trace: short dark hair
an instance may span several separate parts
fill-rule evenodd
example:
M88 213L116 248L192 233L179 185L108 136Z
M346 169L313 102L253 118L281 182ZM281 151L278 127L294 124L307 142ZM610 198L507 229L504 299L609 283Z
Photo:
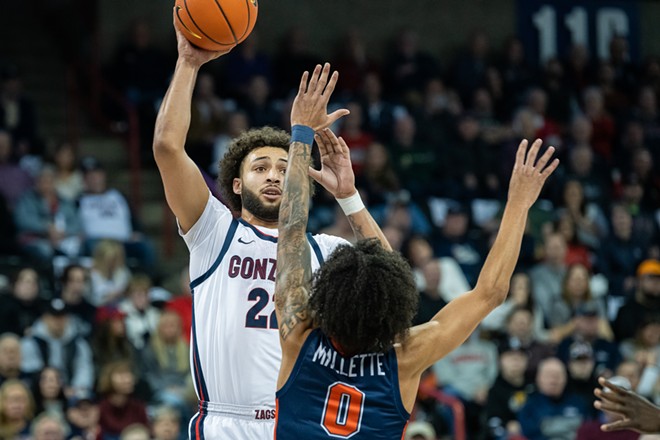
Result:
M219 168L218 183L220 192L225 202L233 212L240 212L242 208L241 196L233 192L233 179L240 177L241 171L241 165L245 157L252 151L258 148L265 147L272 147L281 148L288 152L290 144L290 135L281 129L270 127L263 127L261 128L248 130L232 140L226 153L219 163Z
M406 337L416 312L419 297L410 266L399 253L385 250L377 239L361 240L354 246L346 245L338 247L314 276L312 292L309 305L316 323L324 333L338 343L346 356L364 353L385 352L391 348L397 339Z
M77 269L79 269L86 273L86 268L83 266L79 264L74 263L65 267L62 272L60 279L60 282L62 286L66 284L68 282L71 272Z

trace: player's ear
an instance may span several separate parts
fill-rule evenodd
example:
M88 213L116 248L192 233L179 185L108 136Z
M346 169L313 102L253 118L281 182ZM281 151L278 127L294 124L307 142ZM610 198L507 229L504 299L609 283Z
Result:
M240 195L242 191L242 180L239 178L234 178L233 181L233 192L238 195Z

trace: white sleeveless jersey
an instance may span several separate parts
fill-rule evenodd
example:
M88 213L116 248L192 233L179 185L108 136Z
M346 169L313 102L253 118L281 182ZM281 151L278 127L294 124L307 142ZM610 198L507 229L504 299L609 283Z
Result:
M191 370L201 406L210 408L233 408L239 413L253 412L256 420L274 418L276 384L281 358L281 352L273 299L276 263L277 229L258 228L240 219L234 219L228 209L210 194L209 200L201 217L187 233L182 235L190 251L190 273L193 296L193 319L191 345ZM337 237L307 234L311 249L312 270L316 270L337 246L349 242Z

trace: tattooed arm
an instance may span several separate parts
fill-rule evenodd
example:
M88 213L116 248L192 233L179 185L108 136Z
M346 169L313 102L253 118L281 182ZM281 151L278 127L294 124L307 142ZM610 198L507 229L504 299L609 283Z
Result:
M301 347L312 327L312 319L308 308L308 304L311 282L311 259L310 248L306 238L306 230L308 218L310 191L308 172L311 161L311 146L312 140L311 136L293 137L289 151L287 168L279 214L277 258L277 274L275 286L275 304L282 350L282 360L278 381L278 389L286 382L296 361ZM294 101L291 113L291 127L302 126L305 132L322 130L347 113L343 108L327 115L327 105L338 78L337 71L330 76L330 66L327 64L322 68L318 65L311 76L306 71L302 76L298 93ZM302 137L310 143L302 142Z
M350 149L342 138L337 136L329 129L324 129L315 137L321 156L321 170L316 170L310 167L309 172L310 176L327 190L337 199L349 198L358 192L355 186L355 179L350 158ZM347 216L349 222L357 240L372 238L377 238L386 250L392 250L390 245L380 228L366 208Z

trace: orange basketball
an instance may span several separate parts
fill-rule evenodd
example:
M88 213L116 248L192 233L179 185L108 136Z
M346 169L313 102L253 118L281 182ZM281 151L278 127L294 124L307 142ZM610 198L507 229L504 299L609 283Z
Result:
M190 42L201 48L213 51L226 50L238 44L247 38L253 29L258 15L258 0L176 0L176 16L175 25Z

